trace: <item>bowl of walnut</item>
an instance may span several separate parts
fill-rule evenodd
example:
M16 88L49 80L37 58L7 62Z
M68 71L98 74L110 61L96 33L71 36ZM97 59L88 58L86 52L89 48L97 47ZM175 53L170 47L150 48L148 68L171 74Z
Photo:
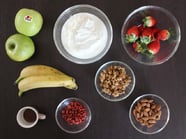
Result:
M100 96L109 101L116 102L116 101L120 101L125 99L133 92L135 85L135 76L133 71L126 63L119 61L109 61L101 66L97 71L95 77L95 85L96 89Z
M130 121L134 128L138 131L144 134L154 134L158 133L164 129L168 123L170 117L170 113L169 108L165 100L159 96L154 94L145 94L141 96L140 96L134 100L131 106L129 111L129 115Z

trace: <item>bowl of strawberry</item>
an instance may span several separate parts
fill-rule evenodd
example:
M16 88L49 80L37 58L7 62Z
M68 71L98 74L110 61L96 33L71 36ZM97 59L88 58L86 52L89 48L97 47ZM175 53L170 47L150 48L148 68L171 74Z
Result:
M82 99L71 97L73 98L67 98L61 101L57 107L56 109L55 116L56 121L58 126L64 131L68 133L78 133L83 131L87 128L90 123L91 119L91 112L89 107L86 102L85 103Z
M121 38L123 46L126 51L131 58L138 62L142 64L149 65L156 65L161 64L165 62L171 58L174 55L178 48L181 38L181 34L180 27L176 18L167 10L161 7L150 5L152 6L143 6L131 12L125 20L122 27L121 32Z

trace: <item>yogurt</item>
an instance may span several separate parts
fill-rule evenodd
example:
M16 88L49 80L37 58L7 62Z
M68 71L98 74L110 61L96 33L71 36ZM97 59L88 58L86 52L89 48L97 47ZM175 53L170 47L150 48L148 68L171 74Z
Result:
M96 56L105 48L107 41L108 38L107 31L106 27L102 20L100 19L96 16L92 14L84 12L80 13L79 13L72 16L64 23L61 33L61 39L65 49L69 53L73 56L77 58L84 59L92 58Z

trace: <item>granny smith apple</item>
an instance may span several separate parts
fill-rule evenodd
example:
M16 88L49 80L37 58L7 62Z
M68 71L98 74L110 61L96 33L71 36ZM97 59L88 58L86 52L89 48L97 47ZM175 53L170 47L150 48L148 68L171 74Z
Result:
M16 29L18 32L27 36L33 36L37 34L41 29L43 24L43 18L41 14L37 11L33 9L21 8L23 9L20 9L17 13L15 17L15 25Z
M31 38L22 34L15 34L13 35L12 35L6 40L5 47L6 52L10 59L14 60L15 61L20 62L24 61L28 59L33 55L35 51L35 47L33 42Z

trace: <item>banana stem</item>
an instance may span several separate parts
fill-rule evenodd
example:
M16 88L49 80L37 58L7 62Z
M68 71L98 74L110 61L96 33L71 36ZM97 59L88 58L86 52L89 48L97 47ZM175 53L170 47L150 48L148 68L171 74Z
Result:
M19 91L18 94L19 97L21 97L24 92L23 91Z
M15 80L15 84L17 84L23 79L25 78L23 77L19 77Z

